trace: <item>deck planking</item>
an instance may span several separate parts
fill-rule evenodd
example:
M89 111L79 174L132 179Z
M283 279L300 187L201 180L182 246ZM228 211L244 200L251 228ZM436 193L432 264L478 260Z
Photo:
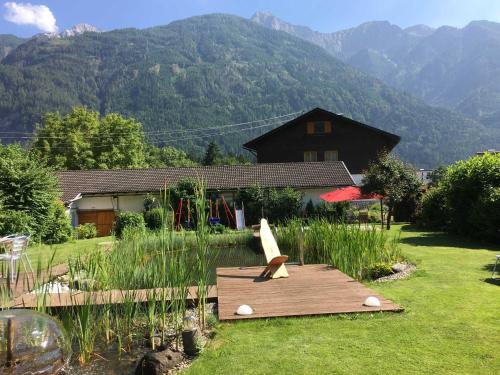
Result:
M95 291L95 292L74 291L66 293L57 293L37 295L32 293L23 294L12 301L4 307L15 308L36 308L39 304L48 307L62 307L84 305L94 305L117 304L125 302L123 301L147 302L151 296L155 296L158 301L164 292L168 301L170 298L170 288L157 288L155 289L123 290ZM195 302L198 298L198 291L197 287L190 287L187 300ZM215 286L209 286L207 298L210 301L214 301L217 297L217 290Z
M401 307L336 269L323 265L286 265L290 277L278 279L263 279L257 278L265 267L217 268L217 277L218 307L219 320L230 320L274 317L316 315L364 312L391 311L402 311ZM249 305L255 312L249 316L240 316L235 313L238 307L244 304ZM376 296L381 302L381 307L370 307L362 305L367 296Z
M54 279L67 273L69 267L65 264L60 264L50 268L49 270L44 270L37 273L37 270L33 273L29 272L19 272L16 276L14 283L9 285L9 281L7 279L7 275L0 275L0 287L6 290L10 287L10 295L12 299L18 298L20 296L33 290L36 285L40 286Z

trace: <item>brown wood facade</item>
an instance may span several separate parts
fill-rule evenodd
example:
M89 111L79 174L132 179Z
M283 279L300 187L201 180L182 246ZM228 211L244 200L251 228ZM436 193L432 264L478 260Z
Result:
M391 151L401 139L397 136L322 109L317 108L245 144L245 148L255 152L258 163L302 162L307 161L330 161L335 158L344 162L351 174L361 174L368 166L369 162L376 159L378 154L383 150Z

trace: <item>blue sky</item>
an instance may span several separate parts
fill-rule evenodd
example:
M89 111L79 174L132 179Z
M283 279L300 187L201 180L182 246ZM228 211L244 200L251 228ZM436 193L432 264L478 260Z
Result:
M472 20L484 19L500 22L500 0L494 0L308 0L304 1L290 0L180 0L75 0L9 1L0 0L0 33L10 33L21 36L30 36L42 31L62 30L78 23L89 23L105 30L128 27L142 28L166 24L172 21L196 15L219 12L234 14L247 18L257 11L268 11L289 22L308 26L316 30L328 32L355 26L366 21L385 20L404 27L422 23L432 26L448 25L462 27Z

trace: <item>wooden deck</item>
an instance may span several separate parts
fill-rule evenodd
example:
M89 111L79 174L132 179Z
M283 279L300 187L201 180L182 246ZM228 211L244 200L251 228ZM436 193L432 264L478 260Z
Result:
M217 268L217 286L210 286L208 297L210 301L218 301L218 314L221 321L227 320L274 317L366 312L385 311L403 311L399 306L379 295L370 289L339 271L323 265L286 265L290 277L270 280L258 278L264 267ZM93 292L74 291L70 293L48 294L43 304L48 307L61 307L73 305L119 303L131 299L137 302L146 302L151 293L160 294L162 289L147 289L131 291L116 290ZM14 290L14 299L2 307L21 308L35 308L40 301L38 296L27 291L27 285L23 283ZM239 316L234 313L241 304L247 304L253 308L254 314L250 316ZM367 307L362 304L367 296L376 296L381 302L381 307ZM49 275L42 275L44 281L68 270L62 265ZM190 287L188 301L197 301L197 287ZM29 280L31 285L34 280Z
M66 293L54 293L45 295L45 301L42 301L41 297L31 293L24 294L11 301L8 305L2 307L19 308L36 308L38 304L42 304L47 307L59 307L85 305L119 304L126 300L132 300L136 302L147 302L150 296L154 294L158 299L165 292L168 300L170 297L170 289L166 288L164 289L158 288L156 289L126 290L116 290L89 292L77 291ZM215 301L217 297L217 290L215 286L209 286L207 297L209 301ZM187 301L197 301L197 287L190 287Z
M314 315L365 312L388 311L402 311L402 308L339 271L323 265L287 265L289 278L263 280L258 278L264 267L228 268L217 268L217 277L218 307L219 320L227 320L292 316ZM255 312L250 316L240 316L235 313L238 307L244 304L249 305ZM381 307L370 307L362 305L367 296L376 296L381 302Z
M37 276L35 271L34 275L30 272L19 272L14 283L10 285L10 294L13 299L23 295L23 294L28 293L34 288L35 284L35 277L39 277L38 278L38 285L41 285L57 277L65 274L68 272L68 268L66 264L62 264L52 267L49 272L43 271ZM8 282L5 274L4 277L0 277L0 287L7 288Z

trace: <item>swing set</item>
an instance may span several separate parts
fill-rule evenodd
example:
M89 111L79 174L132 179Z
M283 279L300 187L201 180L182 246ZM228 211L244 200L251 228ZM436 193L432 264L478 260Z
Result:
M230 227L236 225L234 216L229 207L223 195L220 199L216 198L215 203L215 217L213 214L213 202L210 198L209 205L209 221L210 225L215 225L220 224L221 220L220 218L219 205L221 201L223 206L226 217L228 226Z
M209 216L208 220L210 225L214 226L221 223L220 213L219 208L221 202L226 216L227 224L230 227L236 227L236 220L223 195L222 197L215 200L215 217L214 215L213 206L213 202L211 198L209 201ZM184 198L180 198L178 206L176 212L175 212L176 230L180 230L183 228L182 221L184 201ZM187 219L184 223L184 228L189 230L193 228L193 224L191 209L191 199L187 197L186 201L187 213Z
M176 230L178 230L178 231L182 229L181 221L182 217L183 204L184 198L180 198L180 199L177 211L175 214L177 218ZM187 202L187 219L185 222L185 228L189 230L193 228L193 224L191 216L191 207L190 200L188 197Z

